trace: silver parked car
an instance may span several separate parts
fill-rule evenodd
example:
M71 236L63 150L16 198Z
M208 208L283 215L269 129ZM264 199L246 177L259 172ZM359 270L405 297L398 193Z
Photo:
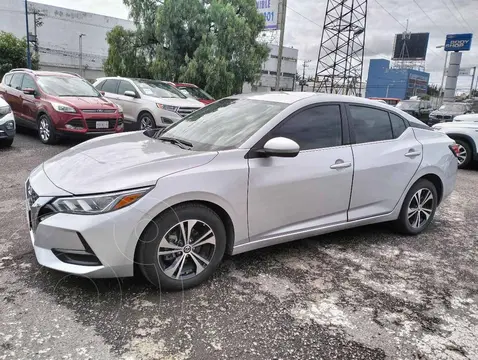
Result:
M15 120L14 115L8 103L2 98L0 98L0 148L5 147L10 147L13 143L16 131L16 124Z
M408 234L418 234L425 230L433 219L437 206L453 191L457 172L456 144L444 133L433 130L408 114L372 100L344 96L297 92L240 95L222 99L161 130L109 135L82 143L52 158L34 170L26 183L26 191L30 232L37 259L44 266L66 272L91 277L124 277L133 275L135 266L154 284L168 289L183 289L200 284L211 275L225 254L236 254L288 241L378 222L392 222L398 231Z
M171 124L179 120L183 117L204 106L202 103L185 95L175 88L166 82L157 80L139 79L134 79L118 77L98 78L93 85L99 90L103 92L105 97L122 106L124 115L124 120L127 125L132 124L134 129L140 129L153 128L162 124Z

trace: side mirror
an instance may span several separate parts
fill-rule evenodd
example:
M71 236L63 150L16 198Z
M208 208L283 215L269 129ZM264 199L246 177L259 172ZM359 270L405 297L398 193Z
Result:
M105 94L105 91L99 91L102 96L105 96L106 92Z
M22 90L24 94L29 95L35 95L36 93L36 91L32 88L26 88Z
M128 90L124 92L124 95L130 97L135 98L137 97L135 92L134 91L130 91Z
M278 137L270 139L266 142L264 146L263 151L267 156L286 157L296 157L300 150L300 146L294 141L290 139L283 137Z

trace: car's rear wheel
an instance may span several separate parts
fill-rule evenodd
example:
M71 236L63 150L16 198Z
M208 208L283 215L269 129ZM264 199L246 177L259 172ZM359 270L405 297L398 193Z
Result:
M145 229L138 243L137 254L138 266L145 277L154 285L169 290L181 290L197 286L210 277L222 259L226 248L226 231L220 218L212 209L200 204L186 204L174 208L163 213L153 220Z
M455 141L458 146L457 161L458 159L458 168L465 168L468 166L472 159L472 153L470 145L465 141L460 139L456 139Z
M138 121L140 130L145 130L149 129L157 127L156 126L155 120L154 118L150 113L146 112L141 112L143 113L140 113Z
M414 184L410 189L403 203L399 217L394 224L397 231L405 234L414 235L419 234L427 228L433 219L438 203L438 194L435 185L427 179L421 179Z
M13 138L11 139L6 139L0 140L0 148L10 147L13 143L14 139Z
M54 128L50 119L47 114L43 114L39 117L38 122L38 131L40 140L45 144L55 144L57 141L57 136Z

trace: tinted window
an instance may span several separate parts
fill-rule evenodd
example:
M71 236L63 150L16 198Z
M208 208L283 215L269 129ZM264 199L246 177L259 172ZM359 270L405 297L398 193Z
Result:
M276 102L270 102L247 99L223 99L196 111L167 128L160 136L172 137L188 141L193 144L192 150L202 151L231 149L235 148L246 140L269 121L273 117L286 108L288 104Z
M27 89L28 88L37 90L37 87L35 82L32 77L28 75L24 75L24 76L21 88L23 89Z
M102 90L102 87L106 81L107 80L104 80L102 81L98 84L95 86L97 90Z
M17 89L21 89L22 80L23 78L23 74L14 74L11 80L10 86L13 88Z
M124 95L125 91L134 91L132 92L136 93L136 91L133 85L126 81L120 81L119 87L118 90L118 94Z
M295 141L299 144L301 150L306 150L338 146L342 144L341 117L339 105L324 105L307 109L293 116L277 128L272 131L272 137L280 136L289 138Z
M10 86L10 82L12 77L12 74L9 74L5 75L3 82L8 86Z
M350 110L355 136L356 143L362 143L378 141L388 140L393 138L390 120L387 112L380 110L367 107L357 106L350 106Z
M117 89L119 81L120 80L107 79L109 80L106 80L102 87L102 91L108 92L111 93L117 93Z
M398 138L406 129L407 127L403 119L396 115L392 113L390 113L390 117L392 126L393 134L394 138Z

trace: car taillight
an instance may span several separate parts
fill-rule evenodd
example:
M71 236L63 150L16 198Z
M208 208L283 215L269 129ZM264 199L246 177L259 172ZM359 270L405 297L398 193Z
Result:
M455 156L456 157L458 158L459 152L459 145L457 144L452 144L454 145L449 145L449 148Z

